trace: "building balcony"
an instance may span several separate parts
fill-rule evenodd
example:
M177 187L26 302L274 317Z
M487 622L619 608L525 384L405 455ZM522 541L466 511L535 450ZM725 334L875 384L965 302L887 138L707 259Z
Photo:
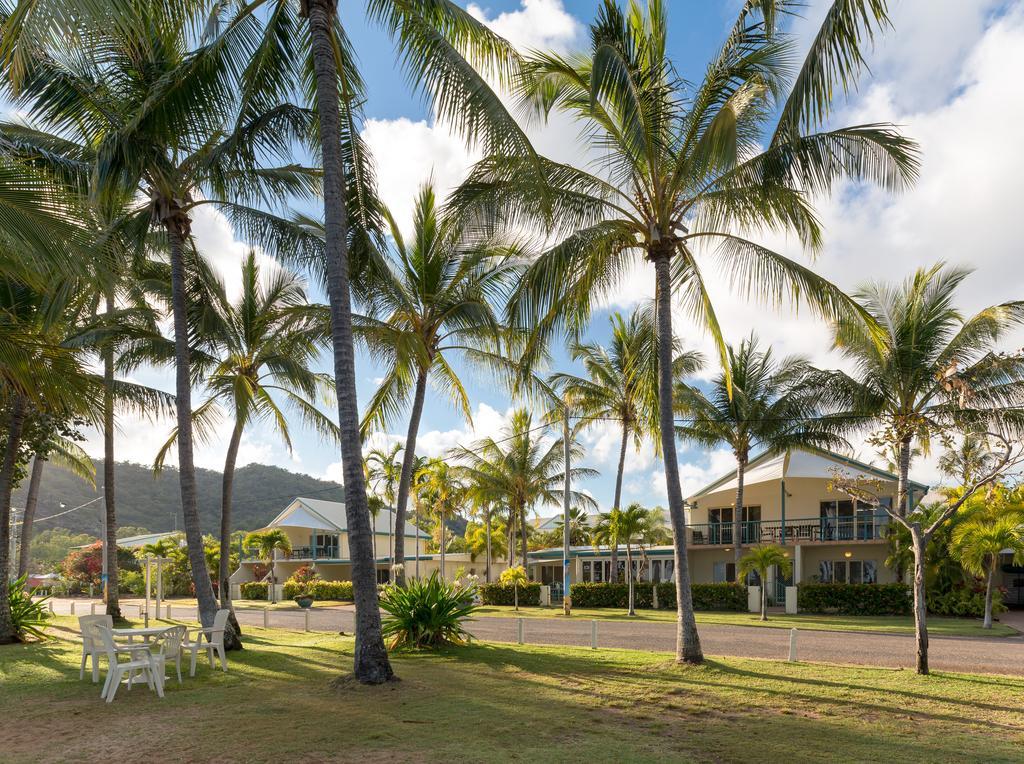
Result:
M871 541L886 539L888 524L886 520L872 517L842 518L818 518L787 518L784 524L782 520L749 521L740 523L740 531L743 545L770 544L792 544ZM692 546L727 546L734 543L734 525L730 523L705 523L688 525L688 543Z
M277 552L276 561L309 561L339 559L340 551L338 545L322 545L315 547L311 546L293 547L289 553ZM247 551L242 554L241 560L247 562L264 562L256 551Z

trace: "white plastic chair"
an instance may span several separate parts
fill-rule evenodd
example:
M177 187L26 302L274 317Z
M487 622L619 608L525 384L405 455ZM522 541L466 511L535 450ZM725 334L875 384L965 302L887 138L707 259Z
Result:
M154 682L150 646L146 644L137 644L119 645L114 642L112 630L102 623L91 623L88 627L90 637L101 646L108 659L108 671L101 695L108 703L113 701L120 683L127 673L129 692L136 671L146 678L148 686L156 691L159 697L163 697L163 686ZM128 661L122 661L120 657L127 657Z
M104 624L109 629L113 629L113 619L111 615L105 614L81 616L78 618L82 640L82 654L80 672L80 679L84 679L86 663L91 657L92 677L93 683L99 683L99 657L107 655L102 645L90 636L89 624Z
M213 627L190 629L185 641L182 646L184 650L191 652L190 676L195 676L197 656L201 650L206 650L208 656L211 669L215 667L214 658L215 652L219 657L223 671L227 673L227 663L224 645L224 637L230 612L227 608L216 611ZM202 640L205 635L206 641Z
M179 685L183 683L181 669L181 660L183 652L183 644L187 635L187 627L178 625L169 628L157 635L150 644L150 657L154 679L159 686L164 687L165 675L168 662L174 660Z

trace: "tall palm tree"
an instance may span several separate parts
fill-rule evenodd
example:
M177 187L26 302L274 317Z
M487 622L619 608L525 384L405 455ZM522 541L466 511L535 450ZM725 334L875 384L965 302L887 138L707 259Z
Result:
M510 532L517 527L520 534L520 552L522 564L526 563L528 550L527 517L539 505L558 505L562 498L564 451L561 439L551 442L544 439L538 430L545 429L545 425L535 425L531 413L525 409L517 409L499 438L485 438L469 446L460 446L452 450L452 456L459 461L458 473L465 481L473 483L481 496L485 496L491 501L508 507ZM586 509L597 507L591 496L574 490L572 497L573 505ZM572 467L569 474L573 480L595 476L597 472L591 468ZM582 456L582 448L573 441L570 453L574 463Z
M992 608L994 575L998 567L1000 555L1007 552L1012 556L1013 565L1024 565L1024 524L1020 515L1009 514L989 522L979 519L969 520L955 528L953 534L953 551L966 571L985 579L985 605L983 628L992 629Z
M169 255L175 356L179 478L185 533L202 624L210 627L218 606L206 567L196 496L191 405L191 349L189 344L187 259L195 210L202 205L214 205L232 216L258 215L258 204L273 205L294 196L306 196L315 190L317 174L291 162L291 144L304 139L313 127L313 113L288 103L260 75L264 60L249 9L216 8L226 24L211 23L204 7L191 3L84 4L72 30L65 28L60 4L44 0L11 17L4 31L4 53L8 56L17 103L44 129L65 137L70 144L90 146L89 186L98 209L112 209L111 200L129 193L138 203L117 223L120 231L151 231L164 239ZM208 30L198 38L195 29Z
M584 426L607 421L617 421L622 432L612 509L620 509L627 448L631 439L638 452L647 436L654 436L657 442L658 420L658 358L657 333L653 311L648 308L638 308L626 319L618 311L610 316L612 336L609 350L597 344L575 342L571 349L572 359L583 363L587 376L582 377L566 373L557 373L551 376L551 383L562 391L568 404L581 415ZM703 365L703 356L697 352L680 352L676 341L673 353L673 377L677 378L694 373ZM613 543L611 551L612 580L616 581L618 545Z
M648 530L650 518L648 510L638 503L634 502L620 512L615 521L616 535L624 543L626 550L626 577L628 584L628 615L635 616L634 602L635 601L634 586L637 576L634 572L632 563L633 559L632 554L633 545Z
M570 508L569 519L569 531L570 543L574 545L581 545L585 544L590 531L589 524L589 515L585 510L579 507ZM554 523L554 532L561 537L565 532L565 520L564 516L560 516Z
M396 523L400 528L405 521L417 437L428 384L435 383L469 423L472 419L470 402L454 364L457 359L480 366L490 363L501 351L508 332L498 318L521 268L521 260L510 258L514 251L504 240L482 240L460 220L439 211L434 189L428 184L421 189L416 201L412 236L407 241L388 213L393 244L386 268L375 275L365 306L366 317L356 321L356 335L388 369L364 414L362 426L364 437L371 428L387 426L411 405L404 454L395 504ZM399 533L395 539L395 564L404 565L404 536ZM400 572L398 582L402 586L405 577Z
M254 252L250 252L241 264L241 292L234 302L228 300L223 286L212 273L204 286L202 312L194 341L197 374L201 374L209 397L193 411L193 421L202 436L207 435L221 409L226 410L233 424L226 452L222 480L218 590L221 608L232 610L229 578L233 484L240 442L247 427L266 420L275 428L290 452L292 446L288 410L329 442L337 442L337 426L317 408L318 401L330 402L334 390L331 378L312 369L326 341L324 308L308 303L302 281L294 273L278 268L265 277ZM175 429L155 457L155 468L160 469L178 436ZM231 647L241 646L232 638Z
M812 366L804 359L797 357L776 358L771 348L761 350L754 334L737 346L727 346L728 368L721 371L713 380L706 395L698 387L679 382L675 387L676 409L684 422L675 428L678 436L709 448L725 445L732 449L736 462L736 492L733 513L733 544L737 564L742 556L744 536L759 537L759 526L749 521L744 526L744 476L751 453L754 448L777 453L796 447L836 448L845 445L845 440L836 432L848 422L839 418L824 418L825 405L829 402Z
M744 578L752 572L757 572L761 585L761 605L760 620L767 621L767 576L772 567L777 568L779 575L785 577L791 574L792 566L792 561L782 547L775 545L764 545L758 544L750 549L740 560L737 566L737 578Z
M371 450L364 458L365 471L367 482L389 511L394 510L396 506L397 492L404 460L397 456L403 451L403 445L396 443L388 450L377 448ZM401 563L396 562L394 548L394 533L404 537L404 533L399 533L398 519L397 514L389 523L389 534L388 557L392 567L399 564L404 577L404 555ZM404 516L401 522L405 523ZM415 457L411 460L415 463Z
M536 328L535 353L555 331L581 332L594 303L617 290L639 260L653 264L659 346L659 423L676 557L678 596L677 660L698 663L702 658L690 591L683 503L674 438L671 365L673 296L711 334L724 360L726 353L714 307L703 278L707 259L719 266L743 292L780 304L787 296L805 300L822 315L833 317L857 311L841 291L810 269L745 237L742 232L759 228L789 232L810 248L821 247L821 228L808 200L843 178L876 182L896 191L914 178L917 168L916 147L891 125L871 124L823 130L834 95L854 87L864 63L860 49L888 24L885 0L836 0L830 5L801 65L794 71L791 60L797 41L779 28L797 5L789 0L747 0L722 46L695 87L679 76L667 53L668 25L664 0L631 0L624 11L615 0L604 0L590 29L590 49L572 56L541 54L531 57L519 86L520 96L544 115L557 108L576 118L598 157L593 172L552 162L491 155L481 161L455 206L503 225L530 220L558 242L536 260L513 299L513 322Z
M279 528L252 532L246 535L243 541L243 546L248 550L255 550L259 559L267 561L270 569L270 576L269 597L272 602L276 602L275 556L278 551L287 554L292 550L290 540L285 532Z
M979 489L997 479L1004 463L995 458L991 467L959 492L938 515L925 517L910 501L909 474L915 446L927 454L933 439L995 427L1002 432L1020 432L1024 397L1024 354L998 354L996 344L1024 321L1024 301L1014 301L988 307L967 318L955 307L955 294L970 270L939 265L918 271L900 285L867 284L853 295L875 321L872 327L862 321L846 320L834 324L835 347L854 365L852 374L835 373L831 387L841 405L860 418L863 428L876 431L875 440L897 452L897 493L893 506L883 508L910 533L914 562L914 591L918 673L928 674L925 580L925 558L929 540Z

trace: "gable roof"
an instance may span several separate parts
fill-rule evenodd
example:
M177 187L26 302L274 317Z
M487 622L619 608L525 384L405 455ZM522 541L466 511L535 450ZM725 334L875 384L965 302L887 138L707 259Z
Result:
M749 462L744 475L744 484L748 486L766 482L780 481L786 478L832 478L832 472L837 466L850 468L874 478L894 483L899 479L895 474L828 450L808 447L779 452L764 451ZM690 496L686 501L692 501L708 494L737 488L735 471L731 471ZM910 480L909 487L922 496L927 493L929 486Z
M563 518L563 514L561 513L547 517L538 517L534 519L534 528L539 531L550 531L556 528ZM587 513L586 520L587 527L594 527L600 519L600 513Z
M344 503L325 500L297 497L268 524L267 528L280 527L298 527L337 532L347 532L347 520ZM387 534L395 531L395 513L390 509L382 509L374 520L374 534ZM405 525L405 535L413 539L418 535L422 538L428 535L425 531L419 530L408 521Z

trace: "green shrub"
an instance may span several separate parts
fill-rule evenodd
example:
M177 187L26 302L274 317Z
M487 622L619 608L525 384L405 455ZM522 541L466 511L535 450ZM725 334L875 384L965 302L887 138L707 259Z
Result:
M244 582L240 584L240 592L243 599L256 600L268 600L268 582L256 581L251 582Z
M288 599L293 599L301 595L305 595L312 596L312 588L314 583L322 580L313 568L309 565L304 565L297 570L290 578L286 580L283 586L284 597Z
M748 612L747 586L736 583L712 583L710 584L693 584L691 588L694 610L699 611L721 611ZM658 604L660 609L676 609L676 592L675 583L670 581L657 584Z
M351 581L331 581L317 580L309 583L306 587L306 593L318 600L334 600L353 601L353 589Z
M394 586L385 587L380 598L380 607L389 616L384 619L382 626L383 635L390 640L389 649L435 648L448 644L465 644L469 636L462 624L478 607L473 604L475 586L464 587L457 584L445 582L435 573L425 580L410 580L405 588Z
M10 583L9 600L14 631L18 639L22 641L29 636L39 639L45 639L43 630L51 616L45 604L49 600L49 596L33 599L33 593L26 592L25 587L27 579L27 574Z
M126 593L138 596L145 596L145 574L140 572L132 571L120 571L118 579L119 587L122 593Z
M929 591L927 595L927 603L928 611L933 614L948 616L982 618L984 614L985 594L984 586L980 585L973 586L959 585L953 587L950 591L943 593ZM1000 592L996 589L993 593L992 613L997 615L1007 610Z
M585 608L628 608L628 583L576 583L571 586L570 590L573 607ZM634 603L637 608L653 608L653 591L654 585L648 582L636 582L634 586Z
M810 613L863 616L892 615L909 615L912 611L912 603L910 587L901 583L885 584L800 583L798 587L798 610Z
M495 583L479 585L478 590L483 605L513 606L515 600L514 586ZM518 588L518 601L521 606L540 606L540 584L536 582L529 582L525 584L520 584Z

